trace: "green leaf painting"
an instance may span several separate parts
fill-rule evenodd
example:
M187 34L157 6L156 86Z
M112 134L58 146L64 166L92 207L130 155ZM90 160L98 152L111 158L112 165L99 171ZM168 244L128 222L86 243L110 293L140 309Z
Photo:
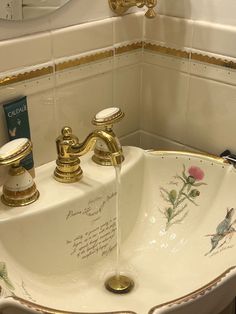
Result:
M3 281L8 289L12 291L13 289L14 291L14 287L9 278L8 275L6 264L4 262L0 262L0 281Z
M163 187L160 188L160 193L162 198L168 205L162 210L160 210L166 220L166 230L170 228L172 225L182 223L188 214L188 205L191 204L198 207L197 200L200 195L199 187L207 184L202 181L205 175L202 169L195 166L191 166L187 171L185 165L183 165L183 170L181 175L174 176L175 182L172 181L172 184L175 184L178 188L173 189L169 190Z

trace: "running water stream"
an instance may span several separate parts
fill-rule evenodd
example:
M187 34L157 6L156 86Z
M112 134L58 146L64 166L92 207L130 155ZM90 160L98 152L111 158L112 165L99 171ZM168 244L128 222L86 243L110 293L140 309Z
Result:
M117 236L116 243L116 266L115 270L117 279L118 279L121 273L120 268L120 255L121 237L121 231L120 210L119 206L120 194L121 176L121 165L116 165L118 166L114 166L116 174L116 212L116 238Z
M120 203L121 181L121 165L117 165L115 166L114 166L116 174L116 211L115 209L116 217L116 257L115 274L106 280L105 285L106 289L110 291L111 292L119 294L124 294L130 292L134 286L134 283L132 279L126 276L121 274L120 264L121 246L121 230L122 232L121 226Z

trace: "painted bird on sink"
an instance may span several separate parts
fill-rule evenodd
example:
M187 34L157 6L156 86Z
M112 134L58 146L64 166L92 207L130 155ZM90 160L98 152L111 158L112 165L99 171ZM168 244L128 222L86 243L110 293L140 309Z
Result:
M236 222L236 220L232 221L233 216L235 212L235 209L233 208L229 209L227 209L227 212L225 217L218 225L216 229L216 233L214 234L207 235L205 236L211 237L211 249L207 254L206 252L205 256L209 255L212 251L223 246L227 241L230 241L233 235L236 230L233 226ZM223 240L224 240L221 244L219 243Z

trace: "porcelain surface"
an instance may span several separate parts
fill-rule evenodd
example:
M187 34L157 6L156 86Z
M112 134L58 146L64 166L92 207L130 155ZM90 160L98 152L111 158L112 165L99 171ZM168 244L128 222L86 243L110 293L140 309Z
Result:
M71 184L62 184L51 178L55 166L53 162L36 169L36 183L41 195L39 200L33 204L22 208L8 208L1 204L0 217L0 284L2 288L0 303L0 310L11 308L16 311L22 309L30 312L55 313L112 313L110 312L159 314L166 313L199 313L204 314L219 313L233 300L236 287L235 271L236 217L235 193L236 171L231 165L224 163L222 159L189 153L148 151L132 147L124 147L125 161L122 167L120 205L122 239L120 263L121 272L132 277L135 282L135 289L127 295L114 295L104 289L104 281L116 268L116 220L115 207L116 197L115 170L111 167L102 167L92 162L89 155L83 158L81 163L84 173L82 181Z

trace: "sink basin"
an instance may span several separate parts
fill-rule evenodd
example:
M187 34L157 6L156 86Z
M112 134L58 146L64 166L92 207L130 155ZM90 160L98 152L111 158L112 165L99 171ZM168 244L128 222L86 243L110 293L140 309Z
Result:
M40 199L33 204L20 208L11 208L1 205L0 216L0 284L2 288L0 302L0 310L4 313L113 313L187 313L216 314L225 308L234 298L236 289L235 265L236 223L236 170L232 165L225 163L223 159L212 156L183 152L146 151L132 147L124 147L125 161L122 166L120 203L121 229L122 236L120 264L121 272L133 278L136 287L129 294L119 295L113 294L105 289L104 282L114 272L116 265L116 215L115 206L117 194L114 168L96 165L88 156L82 158L83 179L79 182L71 184L62 184L51 178L56 163L52 162L36 169L36 183L40 193Z

